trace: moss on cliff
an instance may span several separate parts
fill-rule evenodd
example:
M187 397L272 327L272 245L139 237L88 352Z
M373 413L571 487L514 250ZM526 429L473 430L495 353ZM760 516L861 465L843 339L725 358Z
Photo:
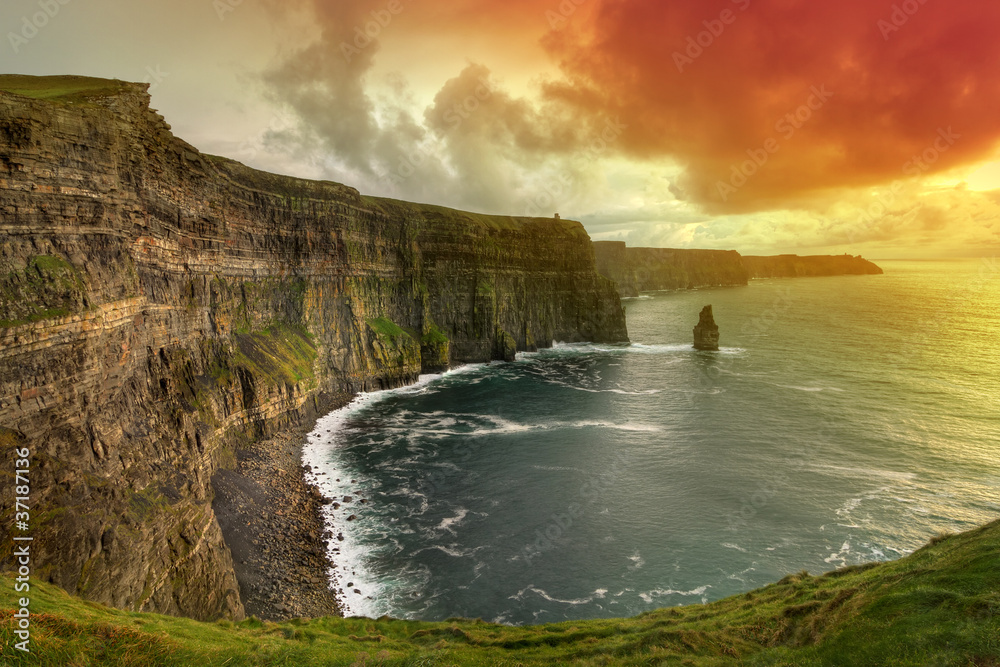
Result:
M424 334L421 338L421 364L423 373L433 373L447 370L450 365L450 340L434 323L428 323Z
M65 316L84 309L86 302L86 286L78 269L63 258L45 255L31 257L24 268L0 267L0 327L8 328L46 319Z
M369 320L366 322L378 336L384 340L392 342L403 336L410 336L404 330L386 317L381 317Z
M313 365L317 357L317 351L311 335L304 328L285 325L276 325L255 333L234 335L236 346L233 364L251 371L255 377L260 379L270 386L294 384L314 377Z
M421 366L421 351L420 344L412 333L407 331L386 317L380 317L367 321L367 326L374 335L370 340L374 358L378 366L382 368L416 369L418 373Z

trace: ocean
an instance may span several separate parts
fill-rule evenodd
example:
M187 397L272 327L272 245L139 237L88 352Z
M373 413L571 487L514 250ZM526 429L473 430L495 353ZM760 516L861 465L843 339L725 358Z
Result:
M517 625L631 615L663 607L707 602L768 584L804 569L815 574L847 566L902 557L943 531L960 532L1000 517L1000 265L994 260L881 263L886 275L754 281L746 287L655 293L625 301L631 345L560 344L537 353L519 354L516 362L463 367L403 389L362 395L351 405L320 420L303 453L315 483L341 506L328 508L335 538L329 543L336 569L330 574L348 615L429 620L464 617ZM721 331L721 352L695 352L690 342L700 309L710 303Z

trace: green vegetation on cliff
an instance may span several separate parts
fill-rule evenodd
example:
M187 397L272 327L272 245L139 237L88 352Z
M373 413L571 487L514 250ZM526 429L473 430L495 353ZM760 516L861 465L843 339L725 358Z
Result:
M121 81L79 76L71 76L67 75L38 77L25 75L8 74L0 76L0 90L27 97L62 103L76 103L85 102L93 98L109 97L119 94L130 85Z
M302 327L282 325L275 325L259 332L235 335L236 351L234 358L236 365L247 369L270 385L294 384L313 377L313 363L317 357L317 351L311 335Z
M407 332L387 318L383 317L368 320L368 324L376 333L380 337L388 339L396 339L403 336L408 336Z
M25 267L20 269L0 264L0 328L7 328L56 317L62 317L84 309L86 287L78 269L60 257L40 255L30 258Z
M0 635L3 664L20 665L390 665L522 665L545 664L624 665L946 665L991 666L1000 664L1000 521L970 532L939 539L900 561L842 569L823 576L792 575L770 586L709 604L658 610L630 619L592 620L526 627L509 627L458 618L439 623L331 618L265 624L258 621L202 623L191 620L113 610L71 597L54 586L31 583L31 657L13 649L18 597L11 578L0 579Z

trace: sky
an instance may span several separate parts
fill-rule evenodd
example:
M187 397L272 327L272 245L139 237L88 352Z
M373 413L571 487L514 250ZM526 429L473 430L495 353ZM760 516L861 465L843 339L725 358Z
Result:
M267 171L342 182L371 194L500 214L580 219L595 240L622 240L633 246L735 249L748 254L861 254L873 259L995 256L1000 248L1000 3L990 0L639 0L159 0L5 0L0 7L0 72L86 75L149 82L153 107L164 114L176 134L208 153L223 155Z

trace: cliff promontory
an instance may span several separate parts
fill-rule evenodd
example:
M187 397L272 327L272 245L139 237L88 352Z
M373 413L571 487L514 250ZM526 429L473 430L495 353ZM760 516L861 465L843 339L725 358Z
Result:
M831 276L846 275L881 275L884 271L875 264L859 256L844 255L822 256L777 255L779 256L744 256L743 261L752 279Z
M744 256L735 251L627 247L624 242L602 241L594 243L598 272L614 281L623 297L637 297L640 292L726 286L746 286L751 279L850 275L874 275L883 273L881 268L859 256L812 256L782 255L770 257Z
M594 242L598 272L617 283L621 296L637 296L642 291L689 289L703 287L746 285L750 277L739 253L735 251L674 249L658 248L627 248L625 242Z
M214 473L236 464L245 445L316 416L351 392L399 386L452 364L503 359L559 341L626 341L624 313L612 282L597 274L591 241L579 222L488 216L365 196L344 185L275 176L206 154L175 137L141 85L71 77L0 77L0 156L0 452L7 464L2 493L14 497L13 448L30 449L33 575L87 599L123 608L199 617L239 617L244 613L231 555L212 507ZM0 562L10 567L13 508L5 503L0 521Z

